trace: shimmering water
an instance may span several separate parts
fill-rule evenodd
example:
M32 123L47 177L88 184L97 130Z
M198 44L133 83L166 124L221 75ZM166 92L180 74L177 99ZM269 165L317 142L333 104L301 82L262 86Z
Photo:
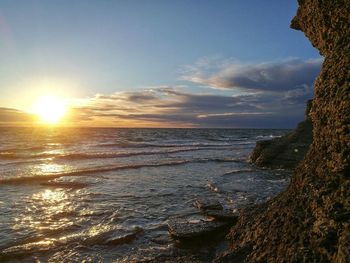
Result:
M245 161L258 140L280 136L288 131L284 130L193 129L107 129L85 128L0 128L0 262L82 262L118 262L141 261L155 258L160 255L171 255L176 247L175 242L168 236L166 223L169 218L188 215L196 215L197 211L192 204L195 199L217 198L227 208L233 210L250 204L264 201L285 188L289 179L289 172L280 170L275 171L258 169Z

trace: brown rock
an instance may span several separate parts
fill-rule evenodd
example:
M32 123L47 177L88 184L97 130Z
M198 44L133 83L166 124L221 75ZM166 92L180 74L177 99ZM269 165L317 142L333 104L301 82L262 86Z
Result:
M231 211L225 210L206 210L205 213L206 215L215 219L216 220L229 221L227 222L235 223L238 219L238 213L235 213Z
M315 83L315 96L310 114L313 125L313 141L304 160L297 167L288 189L261 207L244 213L240 217L238 223L232 228L229 237L231 244L230 256L226 255L223 261L228 258L233 262L238 251L244 251L245 262L349 262L350 256L350 224L347 220L350 209L350 78L350 0L299 0L299 8L296 16L292 22L292 27L303 31L313 44L325 58L321 73ZM341 215L336 221L337 215Z
M306 118L303 122L299 123L297 128L291 132L285 135L280 138L276 138L271 140L258 141L255 148L252 153L250 157L250 162L262 167L277 168L281 168L294 169L297 165L305 156L307 152L312 141L312 122L309 116L309 112L311 107L312 101L311 99L307 105L306 114Z
M199 209L204 211L207 210L223 210L223 206L221 204L218 200L196 200L193 204L195 207Z
M207 221L201 220L197 222L191 222L183 218L169 220L168 224L168 228L169 234L173 237L177 239L193 239L207 236L223 229L228 226L228 222L216 221Z
M137 229L133 232L120 234L120 233L113 235L110 236L105 242L106 245L120 245L132 242L143 230L141 229Z

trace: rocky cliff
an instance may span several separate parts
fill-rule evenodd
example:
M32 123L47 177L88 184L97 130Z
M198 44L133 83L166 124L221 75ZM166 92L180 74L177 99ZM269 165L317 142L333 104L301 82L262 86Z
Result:
M237 260L244 260L248 262L349 262L350 258L350 21L350 0L299 0L299 9L291 24L292 28L303 31L312 43L325 58L321 72L315 83L315 95L310 115L314 126L313 131L313 141L305 158L297 167L287 190L264 205L245 212L240 218L236 226L232 228L229 237L231 241L231 251L219 260L230 262Z
M296 129L280 138L276 138L271 140L258 141L255 148L252 153L250 157L250 162L262 167L277 168L281 168L294 169L299 162L304 158L307 152L312 141L312 122L310 116L310 111L312 103L312 100L310 100L307 105L306 112L306 116L305 120L299 123Z

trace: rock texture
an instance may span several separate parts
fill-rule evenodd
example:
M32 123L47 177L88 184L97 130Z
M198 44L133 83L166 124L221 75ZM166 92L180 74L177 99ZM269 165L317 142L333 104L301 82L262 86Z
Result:
M299 0L299 9L291 25L295 29L302 30L312 43L325 58L321 72L315 83L315 95L310 115L314 126L313 131L313 141L305 158L297 167L287 190L265 204L242 215L237 224L231 230L229 237L231 241L231 252L218 260L230 262L243 258L247 262L349 262L350 256L350 83L350 0Z
M312 103L312 100L310 100L307 105L306 114L306 118L303 122L299 123L296 129L280 138L276 138L271 140L258 141L255 148L252 153L250 157L250 162L262 167L277 168L281 168L294 169L297 165L305 156L307 152L312 141L312 122L310 116L310 111Z
M224 221L207 221L201 220L197 222L191 222L185 218L176 218L178 219L168 220L168 231L170 235L176 239L182 240L191 239L201 238L205 237L210 238L216 233L230 225Z

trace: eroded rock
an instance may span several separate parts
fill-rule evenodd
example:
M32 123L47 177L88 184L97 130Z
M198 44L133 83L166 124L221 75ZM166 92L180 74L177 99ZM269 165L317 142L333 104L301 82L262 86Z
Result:
M299 8L297 14L292 23L292 27L303 31L313 44L325 57L321 72L315 83L315 96L310 113L313 125L313 141L304 159L298 165L287 190L263 205L241 214L237 223L231 230L229 235L231 250L221 261L226 262L235 262L235 257L240 251L244 251L244 262L349 262L350 256L350 224L347 220L350 209L350 63L350 0L299 0Z

